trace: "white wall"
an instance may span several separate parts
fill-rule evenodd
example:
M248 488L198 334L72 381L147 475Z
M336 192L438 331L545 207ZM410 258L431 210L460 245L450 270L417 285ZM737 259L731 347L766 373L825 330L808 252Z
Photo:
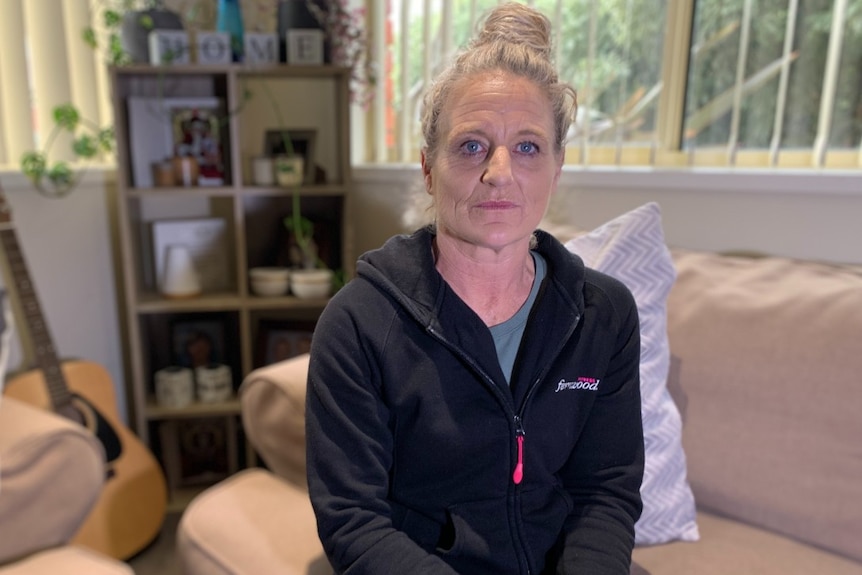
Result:
M741 174L704 171L698 172L608 171L592 170L566 170L550 216L557 221L569 219L580 229L590 229L616 215L651 200L661 204L666 238L671 246L718 251L737 249L757 250L778 255L831 261L862 263L862 174ZM115 285L108 190L104 181L95 173L69 196L59 200L43 198L18 174L0 174L20 243L60 357L78 357L105 365L117 386L121 413L126 413L119 320ZM356 254L379 246L389 236L402 231L401 215L412 203L412 193L422 193L418 165L356 169L353 174L358 186L353 200ZM10 362L13 367L21 361L18 343L14 344Z
M38 299L58 355L61 359L78 358L98 363L108 370L116 387L119 413L126 415L122 354L115 284L108 198L103 178L97 173L88 173L83 183L68 196L61 199L51 199L39 195L21 174L0 173L0 178L6 198L12 209L12 222ZM21 347L16 328L9 360L9 370L23 369ZM6 284L5 278L0 278L0 284Z
M587 231L619 214L652 200L661 205L666 239L671 246L713 251L754 250L776 255L848 263L862 263L862 173L827 173L817 174L780 172L738 173L714 170L684 171L565 169L559 190L549 210L549 217L557 222L565 221ZM399 216L412 202L411 196L421 184L418 166L399 166L384 168L359 168L353 171L358 188L353 210L357 215L357 253L376 247L389 235L401 231Z

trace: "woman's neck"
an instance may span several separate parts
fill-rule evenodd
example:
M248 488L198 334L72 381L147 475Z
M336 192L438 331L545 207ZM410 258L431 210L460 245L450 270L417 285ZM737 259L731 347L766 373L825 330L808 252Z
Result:
M490 327L504 322L514 316L528 298L535 276L535 265L527 242L522 245L514 245L500 251L462 246L448 238L438 236L433 243L436 269L457 295Z

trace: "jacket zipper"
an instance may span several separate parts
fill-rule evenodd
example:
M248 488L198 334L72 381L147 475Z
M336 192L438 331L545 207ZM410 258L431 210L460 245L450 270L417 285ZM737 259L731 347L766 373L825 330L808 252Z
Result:
M523 481L523 458L525 435L520 415L515 415L514 420L516 428L517 460L513 475L513 481L517 486Z
M513 418L516 432L517 458L515 468L512 475L513 483L518 487L523 480L524 470L524 450L525 432L522 418L530 399L544 376L544 370L542 370L525 396L519 410L515 411L515 406L510 404L491 377L468 355L459 348L453 345L437 333L431 324L426 325L426 331L441 343L461 357L479 374L483 377L489 387L504 406L510 405L514 414ZM525 555L529 554L522 536L518 528L521 546ZM581 320L581 316L576 314L569 336ZM524 556L523 560L527 575L532 575L528 562Z

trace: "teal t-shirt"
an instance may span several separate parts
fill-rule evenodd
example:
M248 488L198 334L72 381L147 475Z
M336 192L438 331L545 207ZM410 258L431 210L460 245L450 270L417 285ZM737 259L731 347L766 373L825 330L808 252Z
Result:
M546 274L546 262L541 255L533 250L532 255L535 267L535 278L529 296L523 305L513 317L506 321L490 328L491 333L494 340L500 365L507 381L510 382L513 367L529 315L538 293L539 288Z

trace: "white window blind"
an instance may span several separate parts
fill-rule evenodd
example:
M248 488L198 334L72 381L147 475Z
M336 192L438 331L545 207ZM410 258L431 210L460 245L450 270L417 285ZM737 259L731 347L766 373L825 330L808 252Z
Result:
M0 120L0 166L16 169L24 152L43 148L53 125L53 108L70 102L77 108L82 118L97 125L109 125L112 121L112 112L109 98L107 70L99 55L82 41L82 32L91 20L95 5L88 0L0 0ZM62 133L50 147L51 160L73 160L70 148L71 137Z

